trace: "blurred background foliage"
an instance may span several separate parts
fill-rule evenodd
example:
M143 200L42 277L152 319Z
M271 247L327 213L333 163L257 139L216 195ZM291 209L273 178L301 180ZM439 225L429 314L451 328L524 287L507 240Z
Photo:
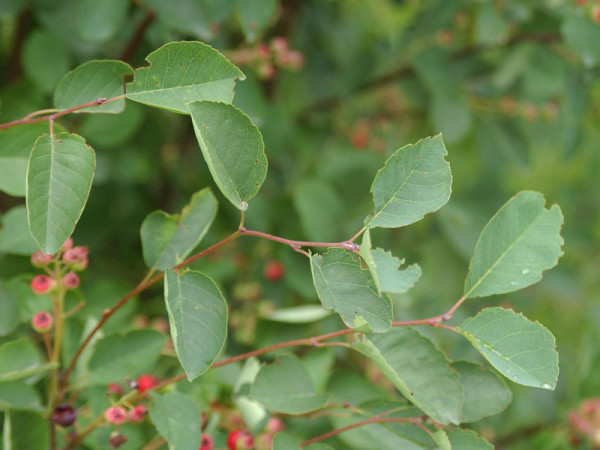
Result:
M565 214L563 258L541 283L513 294L468 301L457 315L459 320L491 304L510 306L547 326L557 338L561 375L555 393L512 385L515 400L505 412L474 426L501 449L570 448L586 420L581 401L600 396L599 218L600 200L600 4L591 0L452 0L281 0L1 0L0 5L0 123L20 118L32 111L52 107L52 92L65 72L90 59L122 59L139 68L146 54L173 40L199 40L216 47L242 68L248 79L237 84L234 103L248 114L263 133L269 164L267 180L247 212L247 227L294 239L341 241L353 235L373 208L369 190L372 179L387 157L401 146L441 132L448 149L454 179L452 200L440 211L405 229L372 232L375 243L422 267L423 277L412 291L394 298L396 320L427 317L447 310L459 297L478 234L491 215L518 190L539 190ZM212 183L187 117L129 102L122 115L73 115L60 119L60 126L84 136L97 152L97 169L89 202L74 236L76 243L91 247L91 262L81 284L89 305L70 321L71 355L88 316L97 316L137 283L144 273L138 229L146 215L157 208L177 213L192 193ZM232 308L229 354L280 341L339 329L340 320L332 317L310 325L293 325L266 320L274 308L318 302L306 259L285 246L245 237L195 265L220 282ZM161 290L157 287L126 307L107 325L108 331L150 325L165 331L165 314ZM27 321L40 306L27 299L21 274L31 272L26 250L0 253L1 295L20 293L20 319ZM24 195L2 184L10 177L10 148L0 147L1 220L0 252L10 247ZM372 387L352 385L360 361L343 353L337 354L337 371L330 390L342 393L348 386L365 399L376 397ZM467 342L449 333L422 329L455 359L481 360ZM218 219L200 247L205 247L236 229L238 212L221 197ZM262 270L272 259L283 263L285 274L280 282L268 282ZM155 369L166 375L174 360ZM600 433L600 422L591 427Z

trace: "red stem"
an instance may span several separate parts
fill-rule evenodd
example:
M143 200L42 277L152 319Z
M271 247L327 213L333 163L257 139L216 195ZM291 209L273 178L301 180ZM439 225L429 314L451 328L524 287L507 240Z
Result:
M239 229L240 234L259 237L288 245L296 250L300 247L308 246L317 247L332 247L343 248L350 251L356 252L360 249L359 245L352 242L353 239L341 242L320 242L302 241L292 240L276 236L266 233L258 231L248 230L243 227Z
M328 432L300 443L300 447L304 447L342 433L346 431L366 425L376 423L387 423L391 422L402 423L411 423L415 425L420 424L424 419L423 417L401 418L391 418L376 416L353 424L334 430Z

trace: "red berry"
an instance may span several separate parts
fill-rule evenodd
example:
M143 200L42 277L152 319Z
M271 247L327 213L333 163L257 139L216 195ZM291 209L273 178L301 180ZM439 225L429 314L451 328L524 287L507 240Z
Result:
M62 281L63 285L68 289L74 289L78 287L80 282L79 276L74 272L69 272L63 276Z
M108 422L115 424L119 424L125 421L126 417L127 417L125 409L121 407L109 407L105 412L105 417Z
M128 418L129 422L134 423L141 422L145 417L148 413L148 411L146 407L142 405L136 405L136 406L128 411Z
M248 450L252 448L254 444L253 437L247 432L243 430L238 429L230 432L227 438L227 445L230 450Z
M157 378L150 374L143 374L138 377L137 382L137 388L140 393L141 393L153 387L157 384Z
M278 281L282 279L285 273L284 266L279 262L274 260L266 263L264 267L264 274L265 278L269 281L274 282Z
M55 280L50 277L46 275L37 275L32 279L31 286L33 291L37 294L45 294L49 292L56 284Z
M351 141L354 148L358 149L362 149L366 148L369 144L369 132L363 129L358 129L353 132L351 137Z
M71 405L61 404L54 409L54 413L52 419L55 423L64 427L70 426L75 422L77 415L74 409Z
M40 311L33 316L32 321L32 326L34 330L40 333L44 333L48 331L52 328L53 322L52 315L44 311Z
M53 257L52 255L46 254L40 251L36 252L31 255L31 262L34 267L38 267L39 268L43 267L52 261Z
M201 443L199 447L199 450L211 450L213 449L214 443L212 437L208 435L203 433L201 439Z

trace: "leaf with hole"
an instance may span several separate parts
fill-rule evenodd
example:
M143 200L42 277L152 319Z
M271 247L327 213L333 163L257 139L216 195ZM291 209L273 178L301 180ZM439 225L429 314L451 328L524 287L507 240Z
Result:
M364 225L368 228L380 227L391 228L401 227L420 220L428 213L438 210L447 202L450 196L452 178L449 163L443 158L448 154L440 135L430 138L424 139L415 144L408 145L395 152L386 162L383 168L378 171L371 187L374 203L374 215L366 218Z
M560 234L563 218L560 208L555 204L548 210L544 208L545 199L538 192L523 191L508 201L487 224L481 234L471 261L464 289L464 297L487 296L515 291L535 283L542 278L542 272L556 265L562 253L561 248L563 240Z
M169 320L172 340L177 355L190 381L196 378L208 369L222 350L227 336L227 304L220 290L211 278L197 271L186 271L181 273L176 271L167 270L164 282L164 294Z
M244 74L220 53L211 47L199 42L173 42L163 46L147 56L146 60L150 63L149 67L136 69L133 81L126 86L126 94L127 98L138 102L184 114L189 114L187 104L197 101L206 100L229 103L233 100L235 81L245 79Z
M53 136L43 135L36 142L30 156L27 177L27 206L29 226L32 235L41 250L47 254L55 254L72 233L82 213L90 192L95 166L95 154L92 148L87 145L82 137L74 134L62 133Z
M337 312L348 326L362 332L371 332L386 333L390 328L393 315L391 302L389 298L380 295L370 271L361 267L360 258L343 249L337 248L331 248L323 255L315 254L311 255L311 269L316 290L323 306L327 309L332 309Z
M240 210L245 210L247 206L246 202L256 195L265 180L267 169L267 163L262 136L258 129L244 113L232 105L221 103L204 101L192 103L188 105L197 139L208 167L215 182L225 197Z
M486 359L502 374L512 381L519 384L551 390L555 388L557 381L559 369L558 364L558 355L554 336L538 322L532 322L522 315L510 310L497 307L485 309L474 317L466 320L457 328Z
M170 215L160 210L154 212L147 216L140 229L144 262L149 268L163 270L170 268L184 260L187 256L200 242L210 227L215 217L218 205L217 201L208 187L192 195L189 204L182 209L181 214Z

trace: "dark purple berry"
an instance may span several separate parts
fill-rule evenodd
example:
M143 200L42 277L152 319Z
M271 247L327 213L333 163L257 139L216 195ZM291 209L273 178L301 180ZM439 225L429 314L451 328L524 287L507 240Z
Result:
M70 426L76 421L77 415L74 409L71 405L61 404L55 408L54 413L52 419L55 423L64 427Z

